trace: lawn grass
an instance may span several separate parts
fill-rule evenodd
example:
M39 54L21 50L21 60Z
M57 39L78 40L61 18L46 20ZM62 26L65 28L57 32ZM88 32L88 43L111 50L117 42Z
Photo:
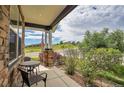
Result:
M40 60L38 56L37 56L30 58L34 61L39 61Z
M77 46L72 44L67 44L69 43L65 44L53 45L53 50L58 51L56 50L61 50L69 48L70 49L77 48Z
M26 47L25 49L25 53L36 52L41 52L41 48L38 46L32 46L34 47L29 46L31 47Z
M72 44L67 44L69 43L65 44L60 44L56 45L58 44L54 45L53 46L53 50L55 51L64 49L69 48L74 49L72 48L77 48L77 46ZM36 52L41 52L41 47L39 46L34 46L36 45L33 46L25 47L25 53Z

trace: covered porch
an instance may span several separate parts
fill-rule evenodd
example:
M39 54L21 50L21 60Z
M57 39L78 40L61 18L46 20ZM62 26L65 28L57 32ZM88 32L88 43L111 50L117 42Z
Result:
M47 62L47 65L48 67L45 67L46 65L40 65L39 73L46 72L48 75L47 83L46 86L49 87L72 87L76 86L79 87L80 85L78 84L73 80L66 75L65 72L53 66L54 62L52 58L53 54L52 43L52 33L54 33L56 29L58 23L69 13L77 6L60 6L56 5L58 6L19 6L20 10L21 13L24 20L24 31L22 33L22 50L25 46L25 43L24 45L25 39L25 30L42 31L44 33L44 37L42 37L44 41L45 46L41 48L43 48L43 53L48 53L46 58L44 62ZM43 82L39 82L38 85L34 85L34 87L44 87ZM16 22L13 18L12 21L13 25ZM24 52L24 56L25 58L25 54ZM48 66L52 66L52 67L48 68L50 67ZM28 11L31 10L33 11Z
M12 86L19 87L22 81L22 79L20 73L17 69L19 65L20 64L24 62L25 52L24 53L25 45L25 32L27 29L30 30L36 30L44 32L45 35L44 40L45 45L43 49L44 49L44 52L51 53L51 51L54 52L52 49L52 34L55 30L57 26L58 23L69 13L77 6L75 5L59 5L55 6L51 5L35 6L25 6L21 5L23 6L0 6L1 19L0 20L1 21L0 26L1 27L0 30L1 30L0 35L0 40L4 40L4 44L3 41L0 41L0 45L3 47L0 47L0 65L1 63L0 72L0 86ZM51 68L40 65L40 69L39 69L38 73L44 72L48 73L47 87L68 87L81 86L78 84L63 72L63 70L61 70L53 66ZM53 63L52 57L49 57L49 55L46 59L48 63L53 64ZM42 82L39 82L37 86L35 84L34 87L41 87L43 86ZM7 51L6 49L7 47Z
M18 16L18 13L14 12L16 11L16 9L13 5L10 11L11 12L12 12L10 16L11 18L11 23L13 26L13 27L17 25L22 26L22 32L17 31L18 35L20 32L22 36L21 46L22 54L23 58L25 55L24 51L25 45L25 36L26 38L25 32L26 30L38 31L42 32L41 45L42 53L44 56L40 58L44 59L44 61L43 61L46 66L53 66L53 60L54 50L52 48L52 33L54 33L57 27L59 22L67 15L77 6L75 5L59 5L51 6L53 5L33 6L27 6L21 5L23 6L18 6L20 16L19 23L16 16ZM17 48L19 46L17 43ZM20 42L16 42L18 43ZM17 54L18 56L18 53Z

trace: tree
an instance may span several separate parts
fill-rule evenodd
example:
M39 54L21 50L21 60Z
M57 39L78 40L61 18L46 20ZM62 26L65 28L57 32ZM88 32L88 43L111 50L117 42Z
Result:
M98 32L90 33L90 31L86 31L84 39L82 43L82 44L79 45L79 47L86 47L90 50L92 48L106 48L107 46L107 40L108 34L108 30L109 29L105 28L100 32Z
M108 32L108 28L104 28L103 30L99 32L95 32L91 33L90 31L86 31L85 36L81 44L79 44L79 48L82 49L80 48L85 48L89 51L90 49L99 48L111 48L118 49L122 52L124 52L124 33L123 31L118 29L115 31L110 33Z
M91 47L90 43L91 41L91 36L92 36L89 30L88 29L85 33L84 39L79 45L79 47L80 49L84 47L88 49L92 48Z
M63 44L63 41L60 41L60 44Z
M109 40L108 45L108 47L112 47L113 48L118 49L122 52L124 52L124 32L121 30L117 29L117 30L113 32L109 35L108 42Z
M71 42L73 43L71 44L76 45L76 42L74 41Z

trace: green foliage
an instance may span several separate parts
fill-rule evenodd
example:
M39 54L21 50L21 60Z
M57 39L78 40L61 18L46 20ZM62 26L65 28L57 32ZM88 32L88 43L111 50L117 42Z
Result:
M63 41L60 41L60 44L63 44Z
M72 42L71 43L71 44L76 45L76 42L74 41Z
M79 44L79 47L85 47L89 49L90 50L92 48L100 48L107 47L107 42L106 41L107 37L106 39L108 33L108 29L106 28L104 28L102 32L97 32L91 33L90 31L86 31L84 40L83 41L80 46Z
M88 49L88 50L96 48L111 48L118 49L122 52L124 52L124 32L122 30L118 30L118 29L115 31L108 33L108 29L106 28L105 28L100 32L95 32L91 33L90 31L86 31L84 39L80 45L79 43L79 48L83 48L84 47Z
M57 44L53 45L53 50L57 51L55 50L61 50L67 48L72 48L70 49L77 48L77 45L70 44L66 43L68 44L62 43L64 44ZM31 46L25 47L25 53L36 52L41 52L41 47L37 45L36 46L35 45Z
M108 47L112 47L113 48L118 49L123 52L124 52L124 32L123 31L118 29L118 30L115 31L111 33L110 34L108 38Z
M73 75L75 72L76 67L79 60L78 57L79 54L77 50L75 49L76 50L72 49L67 49L64 55L65 55L67 56L63 58L65 58L65 69L67 73L68 74Z
M36 52L41 52L41 47L39 46L32 46L34 47L30 46L25 48L25 53Z
M81 61L79 65L80 66L80 70L82 74L82 76L86 77L87 78L86 82L91 83L93 79L94 80L96 78L97 74L98 73L102 71L106 71L110 70L109 71L117 68L118 67L112 68L116 65L120 65L121 62L122 64L122 53L118 50L110 48L99 48L95 49L92 49L88 52L84 52L86 53L83 59L81 59Z
M96 75L97 71L97 68L96 70L95 64L92 64L88 61L81 61L79 65L80 67L80 71L82 75L85 79L85 83L84 81L85 85L91 84L94 79L95 79L97 74Z
M100 72L105 72L107 73L102 73L102 76L115 82L120 84L124 84L124 80L122 78L118 78L124 76L124 67L120 64L122 64L122 54L124 51L124 32L122 30L118 30L110 32L109 33L107 28L105 28L100 32L95 32L91 33L90 31L87 31L83 40L78 46L81 54L81 61L79 67L80 65L80 70L83 76L88 77L87 79L90 79L87 81L92 81L97 75Z
M122 53L118 50L110 48L97 48L99 49L94 49L90 50L87 54L87 59L85 59L91 63L91 64L95 64L95 67L99 70L107 70L111 69L113 65L122 63Z
M53 50L61 50L70 48L71 49L77 48L77 46L72 44L67 44L63 43L65 44L53 45Z
M109 71L103 71L98 74L100 75L98 76L103 77L114 82L118 84L120 84L124 86L124 79L122 78L121 78L113 73Z
M30 58L35 61L39 61L40 60L38 56L33 56L35 57Z
M124 77L124 66L119 64L117 64L113 66L112 68L113 74L114 72L117 76L121 77Z

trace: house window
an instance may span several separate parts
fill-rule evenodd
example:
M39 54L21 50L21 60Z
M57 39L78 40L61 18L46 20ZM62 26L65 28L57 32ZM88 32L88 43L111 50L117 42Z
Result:
M10 59L8 60L14 60L12 59L16 58L17 53L16 55L17 52L16 51L17 45L16 47L17 43L16 44L17 40L17 35L11 28L10 31L10 36L9 49L9 57Z
M17 6L11 6L10 9L10 27L9 42L9 59L10 63L9 61L10 64L13 63L13 60L16 61L14 60L20 58L18 57L22 54L21 50L22 52L21 48L22 34L22 28L21 24L20 24L22 20L21 21L21 17Z
M21 37L19 37L18 44L18 55L21 55Z
M21 46L22 42L22 26L23 25L19 26L19 30L18 39L18 55L21 55L22 54L22 50ZM22 24L22 23L21 22L21 24Z

